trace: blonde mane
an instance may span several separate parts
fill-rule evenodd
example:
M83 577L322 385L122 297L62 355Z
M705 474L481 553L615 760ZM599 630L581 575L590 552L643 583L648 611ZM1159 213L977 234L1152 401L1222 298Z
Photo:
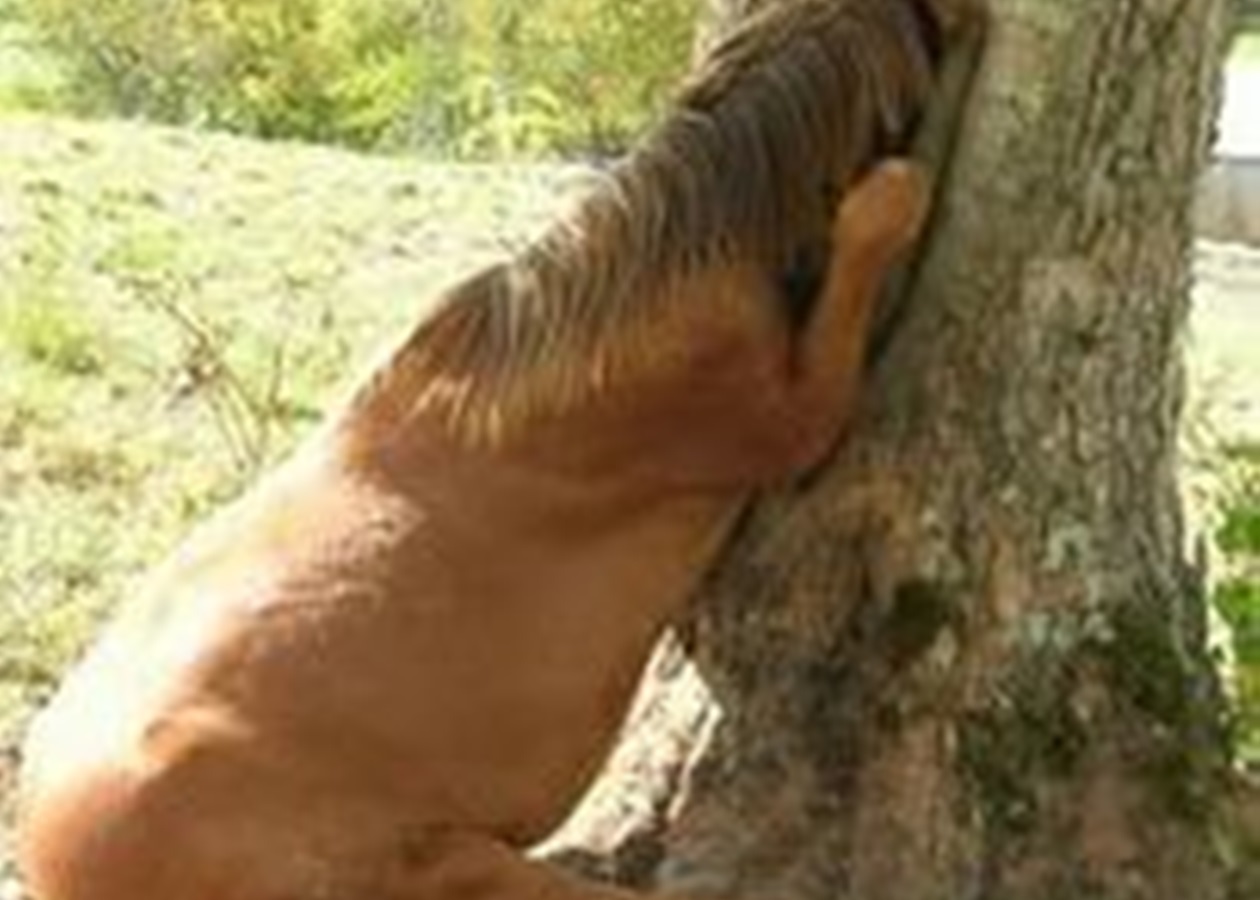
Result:
M905 146L932 87L934 21L921 0L797 0L772 6L720 41L683 86L663 121L623 160L606 173L576 208L512 258L479 272L444 295L438 310L418 327L363 391L364 402L379 391L411 391L406 406L415 411L438 411L463 435L492 437L538 411L566 408L622 377L642 351L643 325L670 316L679 303L705 303L703 292L674 289L687 275L736 260L752 260L773 273L785 273L809 242L823 237L836 198L875 157Z

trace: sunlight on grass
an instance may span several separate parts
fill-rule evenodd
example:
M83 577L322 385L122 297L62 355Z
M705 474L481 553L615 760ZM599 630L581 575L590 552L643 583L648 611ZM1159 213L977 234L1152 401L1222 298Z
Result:
M1226 448L1223 463L1224 488L1220 523L1216 535L1217 544L1224 555L1225 566L1214 596L1215 606L1230 629L1232 690L1237 702L1236 728L1240 755L1251 764L1260 764L1260 443L1243 442Z
M440 285L503 251L559 202L564 170L425 166L295 145L267 144L126 124L88 125L27 116L0 123L0 404L0 631L0 744L75 654L97 619L134 588L136 577L168 550L190 523L230 497L290 447L373 355L419 315Z

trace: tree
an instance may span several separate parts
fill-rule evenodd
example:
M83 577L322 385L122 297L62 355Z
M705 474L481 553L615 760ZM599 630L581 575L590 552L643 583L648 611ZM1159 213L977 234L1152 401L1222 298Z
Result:
M1227 725L1206 642L1203 573L1187 560L1176 478L1193 184L1208 155L1227 33L1226 0L1028 1L998 3L986 62L909 314L873 372L858 424L827 470L810 484L766 499L754 510L680 631L692 661L664 651L611 773L557 845L559 857L627 883L722 897L928 900L951 898L1239 898L1260 896L1260 837L1229 767ZM721 26L759 0L712 0Z

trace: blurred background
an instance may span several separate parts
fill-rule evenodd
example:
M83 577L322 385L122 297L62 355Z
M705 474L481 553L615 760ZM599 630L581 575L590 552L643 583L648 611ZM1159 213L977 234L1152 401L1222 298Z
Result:
M7 76L0 86L0 107L131 118L230 131L263 138L287 138L364 149L464 159L601 155L620 151L672 86L686 63L698 12L695 0L256 0L246 3L229 0L0 0L2 64Z

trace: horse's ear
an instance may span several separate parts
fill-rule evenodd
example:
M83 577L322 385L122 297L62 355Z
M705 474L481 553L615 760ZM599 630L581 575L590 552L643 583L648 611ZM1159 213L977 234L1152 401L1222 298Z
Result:
M929 175L912 160L892 159L880 164L854 186L841 202L833 225L833 242L837 252L858 259L868 259L877 265L886 265L914 241L922 229L928 214L931 192Z

